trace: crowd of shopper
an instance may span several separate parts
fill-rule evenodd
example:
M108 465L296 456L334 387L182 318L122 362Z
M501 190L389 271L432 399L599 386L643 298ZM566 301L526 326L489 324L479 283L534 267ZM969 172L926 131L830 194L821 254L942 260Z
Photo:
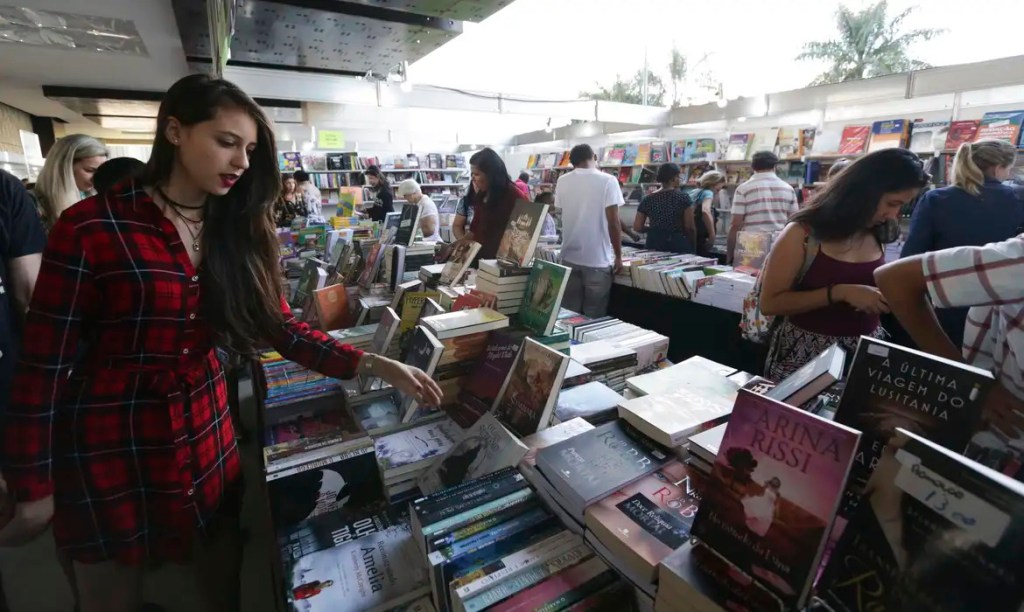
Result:
M424 403L437 404L442 396L436 383L416 368L336 342L295 319L281 295L276 227L323 223L322 195L304 171L281 177L270 123L258 105L228 81L193 74L174 84L162 99L150 161L110 159L103 144L89 136L68 135L52 147L32 194L13 176L0 172L0 407L4 422L0 447L0 545L31 540L51 524L59 555L81 611L135 611L141 603L143 577L163 562L191 565L208 610L238 611L241 470L224 375L214 347L249 356L266 343L288 358L334 378L370 372ZM1006 181L1016 160L1016 149L995 140L962 145L955 157L952 186L926 191L930 179L919 157L901 148L875 152L846 163L800 208L791 186L776 176L773 153L756 152L752 177L734 193L725 256L731 257L739 231L776 233L761 276L760 309L775 318L764 374L782 380L834 342L853 350L859 336L885 337L881 316L890 312L922 350L992 370L1000 382L985 416L1018 438L1024 428L1024 203ZM614 275L622 270L622 191L614 177L601 171L592 147L580 143L569 152L573 169L559 177L552 194L536 194L554 216L544 219L544 235L557 235L554 215L560 219L561 259L571 271L562 306L594 318L606 314ZM704 173L696 186L685 186L680 166L666 162L656 172L660 188L641 201L631 230L645 234L647 248L685 253L712 254L716 236L717 199L727 180L717 170ZM480 258L494 258L515 204L531 197L528 173L513 180L499 154L484 148L470 157L471 184L452 222L454 240L480 242ZM415 181L397 184L397 197L421 206L420 230L428 243L441 240L438 208ZM394 189L378 167L364 171L370 194L363 211L376 222L394 211ZM900 211L916 202L901 260L885 264L886 245L898 239Z

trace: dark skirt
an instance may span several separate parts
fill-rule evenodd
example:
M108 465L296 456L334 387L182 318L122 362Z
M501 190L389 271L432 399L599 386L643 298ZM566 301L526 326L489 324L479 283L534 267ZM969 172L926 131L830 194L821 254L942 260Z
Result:
M674 231L661 228L650 228L647 233L646 246L648 249L678 253L695 253L694 249L687 236L682 231Z
M860 336L831 336L808 331L796 326L786 319L772 331L769 347L769 351L764 370L766 379L778 383L823 352L836 342L847 351L846 369L850 366L859 341ZM879 325L869 336L882 339L886 337L886 331Z

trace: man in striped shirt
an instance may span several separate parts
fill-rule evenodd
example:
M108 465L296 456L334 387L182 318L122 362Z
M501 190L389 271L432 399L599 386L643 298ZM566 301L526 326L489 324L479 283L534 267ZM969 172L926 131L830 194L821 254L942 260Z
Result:
M799 209L794 188L775 174L775 168L779 161L778 157L770 151L759 151L752 156L752 168L755 174L736 189L733 200L727 246L728 260L732 261L738 231L773 233L783 230L790 216Z
M998 382L987 398L984 415L1005 440L1024 439L1024 234L1003 242L977 247L958 247L901 259L875 270L877 287L883 292L893 313L922 350L946 358L965 362L993 372ZM963 347L956 347L942 329L935 316L932 307L971 307L965 324Z

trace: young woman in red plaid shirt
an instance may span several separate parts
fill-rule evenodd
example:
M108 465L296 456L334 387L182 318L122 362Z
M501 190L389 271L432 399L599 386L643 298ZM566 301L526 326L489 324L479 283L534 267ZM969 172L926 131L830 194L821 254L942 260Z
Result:
M83 201L65 211L51 232L25 327L25 342L6 419L2 447L4 475L17 503L15 521L39 531L52 519L58 547L73 560L81 611L134 612L140 600L144 568L163 561L192 563L208 610L237 611L240 550L236 539L241 469L226 397L224 375L213 349L215 343L248 354L264 340L288 358L333 377L347 378L365 370L434 405L442 397L436 384L420 370L340 344L294 319L281 296L272 208L281 186L272 129L261 109L232 83L194 74L173 84L161 105L152 155L144 178Z

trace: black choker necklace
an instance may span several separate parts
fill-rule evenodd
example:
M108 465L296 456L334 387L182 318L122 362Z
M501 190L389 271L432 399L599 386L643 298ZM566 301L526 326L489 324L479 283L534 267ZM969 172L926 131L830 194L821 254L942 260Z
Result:
M184 205L177 202L168 197L164 191L159 187L155 187L155 190L161 198L165 200L169 204L173 207L182 209L193 210L201 210L205 207L205 203L197 206Z

